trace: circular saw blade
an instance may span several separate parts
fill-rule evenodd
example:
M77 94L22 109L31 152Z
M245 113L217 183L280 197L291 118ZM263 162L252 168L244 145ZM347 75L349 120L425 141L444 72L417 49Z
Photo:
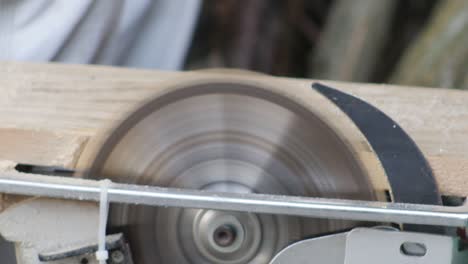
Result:
M87 164L89 177L109 178L118 182L231 192L250 192L287 195L371 200L377 199L366 173L350 149L330 127L301 103L265 87L246 83L218 82L207 81L173 87L145 104L126 118L99 147L91 162ZM136 263L267 263L280 249L292 242L302 238L349 228L357 224L349 221L309 219L296 217L208 210L119 205L111 206L109 222L111 228L123 229L129 240Z

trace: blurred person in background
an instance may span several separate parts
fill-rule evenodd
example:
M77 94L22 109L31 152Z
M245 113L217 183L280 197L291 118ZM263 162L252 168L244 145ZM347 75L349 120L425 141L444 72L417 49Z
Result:
M15 61L56 62L86 64L100 64L173 70L181 69L190 43L201 4L201 0L178 0L174 1L158 0L114 0L110 1L78 0L0 0L0 60Z

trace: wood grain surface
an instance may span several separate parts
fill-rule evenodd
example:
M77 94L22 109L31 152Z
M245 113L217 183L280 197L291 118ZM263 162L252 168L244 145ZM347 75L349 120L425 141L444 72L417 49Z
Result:
M5 62L0 64L0 159L23 163L60 166L73 168L87 142L101 134L143 101L164 89L164 83L193 78L221 77L226 72L169 72L90 66ZM434 170L442 194L468 195L468 92L453 90L323 81L323 82L363 99L379 108L401 125L422 150ZM239 72L239 77L259 82L281 84L291 94L305 100L310 97L312 80L280 78ZM325 117L339 128L344 116L339 110L325 105L328 101L311 99L316 108L322 107L329 109ZM371 151L365 142L351 142L362 156ZM348 131L340 131L345 135Z

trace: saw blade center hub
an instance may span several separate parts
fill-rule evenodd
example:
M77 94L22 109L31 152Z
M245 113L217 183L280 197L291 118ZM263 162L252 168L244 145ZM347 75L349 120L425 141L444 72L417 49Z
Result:
M238 262L241 259L250 259L253 255L257 251L261 241L261 225L256 215L243 213L212 210L200 210L194 220L194 224L193 228L195 243L199 251L204 257L213 261L224 261L229 260Z
M237 231L236 228L231 225L222 225L218 227L217 227L214 232L213 237L214 242L219 246L223 247L227 247L233 244L233 243L236 239L237 235Z

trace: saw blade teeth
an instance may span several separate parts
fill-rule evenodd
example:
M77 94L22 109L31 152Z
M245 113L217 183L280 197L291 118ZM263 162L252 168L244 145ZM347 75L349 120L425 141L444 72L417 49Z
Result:
M149 101L120 124L103 144L90 164L89 175L99 175L120 182L243 193L247 192L369 200L375 199L374 192L353 153L329 126L301 104L266 87L243 84L198 82L199 84L176 88ZM270 215L259 215L224 211L169 208L153 208L142 206L126 206L120 205L111 207L109 224L114 228L122 228L128 237L136 262L144 264L151 263L265 263L277 252L292 241L308 236L331 232L351 227L357 223L348 221L322 220Z

